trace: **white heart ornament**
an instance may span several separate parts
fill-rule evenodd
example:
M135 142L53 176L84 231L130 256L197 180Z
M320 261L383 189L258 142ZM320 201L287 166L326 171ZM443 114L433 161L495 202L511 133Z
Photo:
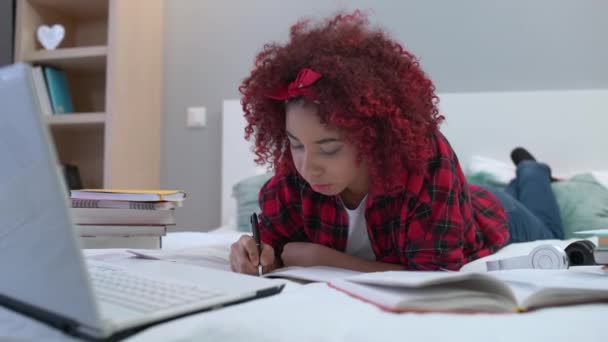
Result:
M54 50L61 42L64 38L65 30L63 26L58 24L56 24L51 27L44 25L40 26L37 30L37 36L38 40L43 47L48 50Z

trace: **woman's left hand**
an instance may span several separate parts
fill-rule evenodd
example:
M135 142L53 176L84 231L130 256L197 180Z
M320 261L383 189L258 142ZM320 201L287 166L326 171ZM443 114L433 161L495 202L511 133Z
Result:
M331 257L341 253L323 245L306 242L292 242L286 244L283 249L281 256L284 266L310 266L329 265L328 261Z
M281 256L284 266L299 266L303 267L318 266L325 266L341 268L364 272L373 272L395 270L403 270L402 266L398 264L392 264L368 260L353 256L325 246L320 244L305 242L292 242L286 244L283 249Z

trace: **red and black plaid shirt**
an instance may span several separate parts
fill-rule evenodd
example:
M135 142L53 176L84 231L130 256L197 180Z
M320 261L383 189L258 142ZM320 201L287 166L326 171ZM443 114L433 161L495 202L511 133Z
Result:
M496 197L481 187L467 184L455 153L443 135L438 132L434 139L434 156L428 160L425 174L408 174L407 190L389 195L368 195L365 210L365 215L370 241L377 261L404 265L404 269L419 270L432 270L441 269L457 270L466 263L495 252L507 243L509 236L505 211ZM273 246L277 255L281 254L284 245L289 242L300 241L318 243L340 251L345 251L348 234L348 215L339 196L326 196L314 191L296 172L289 174L277 174L261 188L259 199L262 212L260 216L260 235L263 242Z

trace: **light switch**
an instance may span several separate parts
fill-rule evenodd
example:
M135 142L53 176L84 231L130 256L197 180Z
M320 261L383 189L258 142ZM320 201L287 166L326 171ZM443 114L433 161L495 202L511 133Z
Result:
M206 107L188 107L187 110L187 127L195 128L206 127Z

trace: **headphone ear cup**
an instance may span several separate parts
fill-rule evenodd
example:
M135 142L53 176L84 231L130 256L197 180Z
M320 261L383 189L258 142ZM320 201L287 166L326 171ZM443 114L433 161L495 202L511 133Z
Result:
M529 257L533 268L536 269L564 269L568 268L569 264L567 256L565 252L559 248L555 246L551 245L542 245L537 247L530 253Z
M594 243L588 240L579 240L581 241L576 241L568 245L565 250L569 260L570 266L595 265L595 258L594 260L593 252L596 247Z
M597 246L592 241L586 240L581 240L582 243L588 246L589 250L593 252Z
M554 245L545 244L536 247L528 255L512 257L502 259L487 261L486 266L488 271L515 269L567 269L569 266L568 258L564 250Z

